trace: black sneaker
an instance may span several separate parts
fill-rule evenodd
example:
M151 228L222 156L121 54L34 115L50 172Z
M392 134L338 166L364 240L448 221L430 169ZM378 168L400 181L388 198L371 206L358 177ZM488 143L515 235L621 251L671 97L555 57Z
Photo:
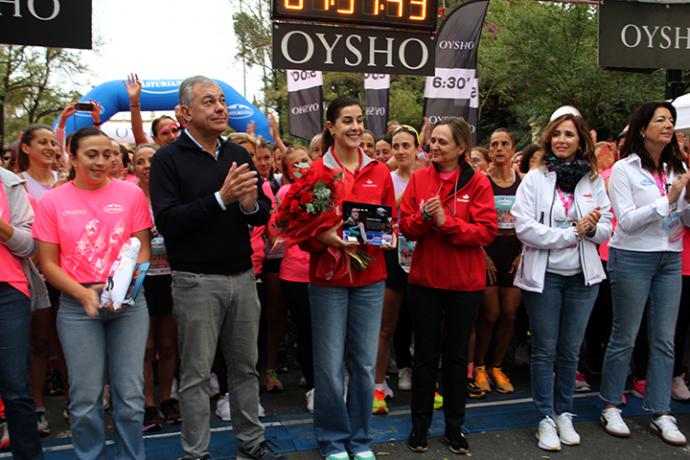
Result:
M154 432L162 430L162 421L159 413L157 407L153 406L145 408L144 421L142 431L145 432Z
M467 398L477 400L484 399L487 397L487 393L476 385L473 380L468 380L467 387Z
M422 436L418 435L416 431L413 430L410 434L407 441L407 446L410 450L414 452L421 453L428 451L426 435Z
M178 401L174 399L169 399L160 403L160 411L166 424L178 424L181 420L181 416Z
M455 454L463 455L469 453L469 445L466 439L462 433L455 433L451 434L447 433L446 434L443 439L448 446L449 450Z
M287 457L273 452L267 441L264 441L250 450L243 447L240 447L237 454L237 460L287 460Z

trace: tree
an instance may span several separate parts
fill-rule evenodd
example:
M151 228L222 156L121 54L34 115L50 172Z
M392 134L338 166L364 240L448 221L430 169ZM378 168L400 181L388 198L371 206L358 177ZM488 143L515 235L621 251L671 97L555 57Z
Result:
M86 70L75 52L54 48L43 48L9 45L0 45L0 145L5 146L7 139L14 139L28 124L49 121L49 117L61 112L64 106L79 96L76 92L64 88L60 83L71 76Z

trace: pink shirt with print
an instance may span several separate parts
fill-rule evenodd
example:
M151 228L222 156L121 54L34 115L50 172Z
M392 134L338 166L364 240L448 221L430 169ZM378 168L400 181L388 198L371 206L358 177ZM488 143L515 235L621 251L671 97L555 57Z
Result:
M38 203L33 229L34 237L44 242L60 245L60 267L80 284L105 282L110 268L125 241L134 233L153 227L146 198L141 189L127 181L111 180L105 187L94 190L79 189L69 182L47 193Z

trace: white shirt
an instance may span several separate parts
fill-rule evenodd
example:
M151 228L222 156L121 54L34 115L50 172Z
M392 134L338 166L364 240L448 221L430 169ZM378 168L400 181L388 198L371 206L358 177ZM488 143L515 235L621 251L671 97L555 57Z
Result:
M674 205L670 205L666 193L660 190L653 175L642 167L641 158L636 154L632 154L614 164L609 183L609 194L613 209L617 218L617 225L609 246L619 249L646 252L681 252L683 248L682 235L673 242L669 237L668 223L673 218L676 229L680 223L690 225L690 208L685 200L685 190L682 191L678 200ZM677 176L671 171L667 175L665 187L667 191ZM667 169L665 163L662 168Z

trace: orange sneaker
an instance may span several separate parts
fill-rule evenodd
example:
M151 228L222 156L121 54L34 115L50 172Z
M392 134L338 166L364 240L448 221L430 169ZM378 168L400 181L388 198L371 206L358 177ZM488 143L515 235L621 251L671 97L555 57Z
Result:
M514 392L514 388L510 380L504 372L503 372L501 367L492 367L490 373L491 379L493 383L496 390L500 393L508 394Z
M480 366L474 366L474 382L477 387L483 391L487 393L491 393L491 388L488 374L486 370L486 365Z
M284 391L284 387L282 383L278 378L277 373L275 369L267 369L265 372L265 387L267 392L271 392L275 393Z

